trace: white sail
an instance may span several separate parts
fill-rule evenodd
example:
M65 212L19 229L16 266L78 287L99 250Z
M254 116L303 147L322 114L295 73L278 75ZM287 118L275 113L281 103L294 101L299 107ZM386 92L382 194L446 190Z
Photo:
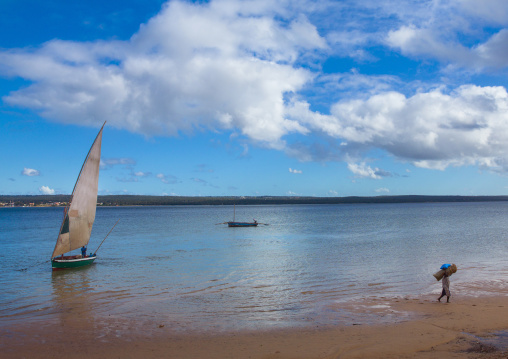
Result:
M53 258L86 245L88 244L95 218L97 199L99 170L103 125L96 138L86 158L73 191L70 204L65 210L63 220L52 257Z

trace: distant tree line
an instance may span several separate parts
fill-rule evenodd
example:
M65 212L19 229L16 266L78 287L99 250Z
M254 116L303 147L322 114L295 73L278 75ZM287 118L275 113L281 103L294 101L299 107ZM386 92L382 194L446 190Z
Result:
M99 196L97 201L100 206L152 206L175 205L234 205L287 204L350 204L373 203L398 203L453 202L478 202L501 201L508 201L508 196L437 196L415 195L387 196L361 197L363 196L335 197L259 196L215 196L205 197L183 196L156 196L134 195L109 195L105 196ZM0 203L12 203L16 206L26 206L33 204L36 206L66 203L70 201L71 195L0 195Z

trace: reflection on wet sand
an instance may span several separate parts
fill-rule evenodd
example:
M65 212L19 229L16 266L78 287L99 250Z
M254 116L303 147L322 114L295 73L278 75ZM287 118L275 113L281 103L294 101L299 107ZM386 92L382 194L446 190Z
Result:
M55 309L55 318L59 324L58 331L67 335L77 334L82 330L93 331L95 327L95 320L92 294L93 290L90 279L90 272L94 267L84 267L70 270L56 271L52 272L51 282L53 291L53 302ZM79 336L77 335L75 340L79 340Z
M123 295L123 290L120 294L114 291L105 291L97 288L96 283L90 278L96 278L95 266L53 272L51 280L53 291L53 301L55 317L58 327L58 332L67 336L74 335L76 340L80 341L80 334L87 333L87 337L92 337L96 340L105 342L107 337L123 337L132 329L127 319L121 315L115 315L112 308L117 305L116 300Z

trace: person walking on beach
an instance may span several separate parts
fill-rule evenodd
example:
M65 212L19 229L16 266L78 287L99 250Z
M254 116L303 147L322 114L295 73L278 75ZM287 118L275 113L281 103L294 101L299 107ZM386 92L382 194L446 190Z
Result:
M447 303L449 303L449 299L451 295L450 290L450 280L448 275L445 270L445 272L444 275L442 279L442 291L441 295L438 299L439 303L440 302L442 297L447 296Z

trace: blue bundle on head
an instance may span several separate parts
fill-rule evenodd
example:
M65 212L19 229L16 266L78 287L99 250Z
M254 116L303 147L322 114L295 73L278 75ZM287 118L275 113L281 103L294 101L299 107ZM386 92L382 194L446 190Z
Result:
M452 265L450 264L444 264L439 268L442 269L446 269L450 267Z

